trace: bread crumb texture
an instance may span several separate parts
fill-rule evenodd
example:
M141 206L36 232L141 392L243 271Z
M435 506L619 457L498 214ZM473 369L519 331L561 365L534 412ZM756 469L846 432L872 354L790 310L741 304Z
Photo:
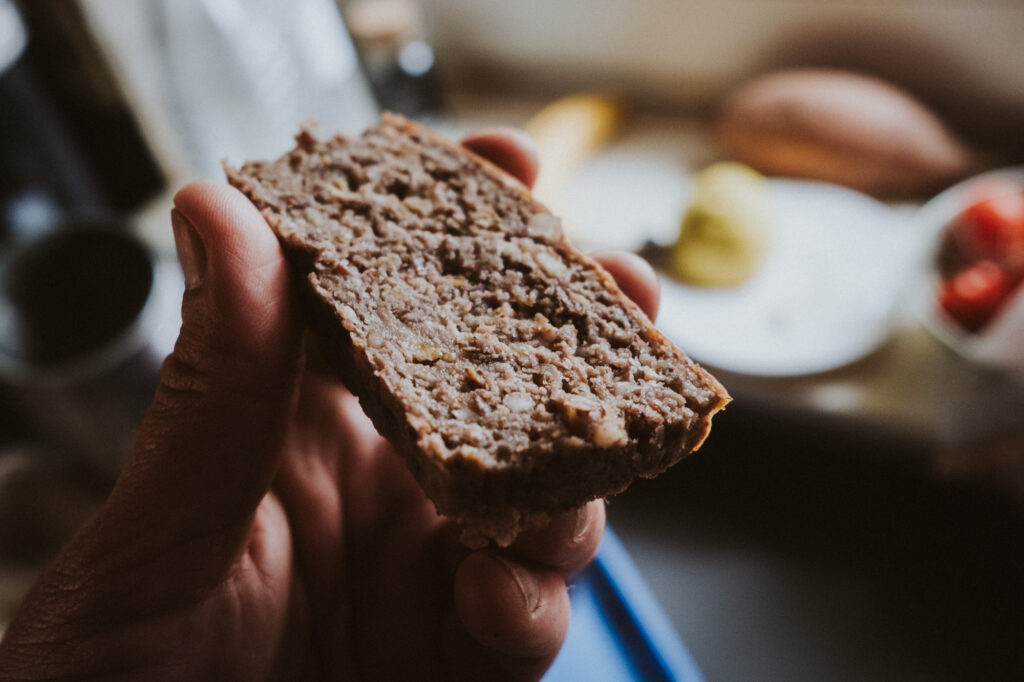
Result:
M357 139L337 136L322 142L304 130L295 149L274 163L251 162L227 171L230 180L260 208L306 283L321 344L382 434L394 443L440 512L461 522L467 544L510 543L522 529L541 524L551 513L623 490L635 476L654 476L700 445L709 430L711 416L729 400L722 386L662 336L598 265L564 241L559 222L512 177L423 127L388 114Z

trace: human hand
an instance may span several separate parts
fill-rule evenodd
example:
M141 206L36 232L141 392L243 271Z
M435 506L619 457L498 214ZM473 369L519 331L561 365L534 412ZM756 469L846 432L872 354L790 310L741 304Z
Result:
M565 578L584 566L597 550L606 517L600 500L555 517L546 528L522 535L510 548L469 551L459 545L453 524L439 516L387 442L378 436L352 396L329 373L305 338L287 268L276 240L259 213L241 194L223 183L199 182L187 186L176 195L172 221L186 279L181 336L161 372L161 384L118 482L97 516L70 542L28 595L0 644L0 678L29 679L261 680L276 679L538 679L553 661L568 629L569 606ZM521 134L498 129L468 137L464 144L530 185L536 174L536 158ZM626 253L598 258L652 319L657 306L657 280L643 261Z

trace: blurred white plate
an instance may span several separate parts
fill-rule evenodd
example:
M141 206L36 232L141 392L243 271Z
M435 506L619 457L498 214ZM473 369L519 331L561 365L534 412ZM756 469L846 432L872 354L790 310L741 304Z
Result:
M769 181L774 203L771 247L765 263L753 278L740 287L722 290L688 287L664 277L658 327L692 357L717 368L754 375L787 376L822 372L853 362L874 350L891 332L895 310L913 279L915 261L922 249L921 234L916 239L906 214L853 190L826 183L774 179ZM692 193L693 174L712 160L702 131L671 120L657 120L629 129L618 142L596 154L575 174L556 210L564 215L570 236L583 250L621 249L637 251L649 241L665 245L674 241ZM684 159L697 160L697 166L688 169Z
M755 276L739 287L722 290L685 286L664 277L658 327L694 359L721 369L754 375L785 376L822 372L851 363L875 349L891 332L894 312L911 274L914 252L908 221L897 210L857 192L831 184L790 180L770 180L772 199L772 240L766 260Z

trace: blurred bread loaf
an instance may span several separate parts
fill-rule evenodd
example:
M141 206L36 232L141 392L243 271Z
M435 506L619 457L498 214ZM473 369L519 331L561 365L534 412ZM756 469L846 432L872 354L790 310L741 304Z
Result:
M917 100L896 86L879 79L846 71L818 69L795 69L769 73L741 85L723 102L713 126L713 135L727 157L744 163L765 174L820 180L840 184L877 196L892 197L920 195L943 188L977 169L976 156L948 130L941 120Z

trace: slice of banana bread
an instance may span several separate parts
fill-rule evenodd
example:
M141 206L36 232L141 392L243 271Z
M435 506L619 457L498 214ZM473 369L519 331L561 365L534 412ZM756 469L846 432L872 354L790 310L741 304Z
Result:
M320 142L308 130L299 134L297 148L274 162L248 162L239 169L226 168L228 179L255 203L277 235L311 298L311 322L325 353L383 435L393 443L440 512L460 522L466 544L509 543L524 529L542 523L551 513L622 491L635 476L655 476L699 446L709 432L711 416L730 400L719 383L662 336L599 266L563 240L559 222L511 176L421 126L394 115L388 115L358 138L338 136Z

